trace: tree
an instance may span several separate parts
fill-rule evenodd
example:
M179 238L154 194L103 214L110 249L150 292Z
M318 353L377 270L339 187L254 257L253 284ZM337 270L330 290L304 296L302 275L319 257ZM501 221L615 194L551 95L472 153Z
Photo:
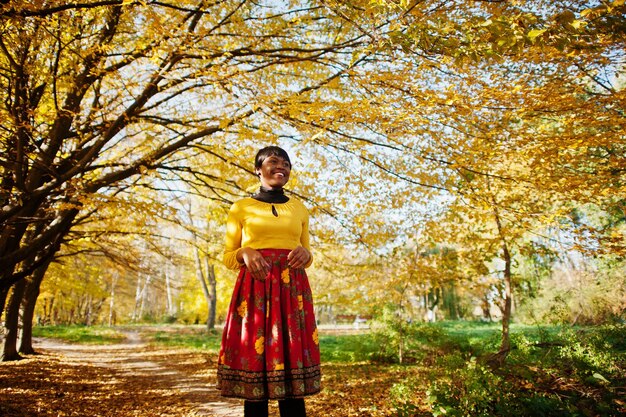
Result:
M443 83L430 90L421 83L418 90L404 79L390 82L407 100L400 113L410 108L408 98L424 103L426 97L433 96L432 103L449 106L455 113L439 109L432 118L443 123L444 130L434 142L440 149L440 166L447 171L442 186L456 195L449 211L469 212L465 219L486 225L486 215L491 217L492 237L486 237L486 243L496 237L503 262L504 303L503 335L500 353L508 352L508 328L512 298L512 251L525 233L537 233L569 215L572 206L593 203L609 209L615 202L607 196L623 194L624 170L618 166L623 159L623 132L623 90L616 82L618 74L623 73L624 1L617 1L592 7L588 4L537 2L520 5L509 2L474 2L478 13L469 13L453 2L448 5L449 19L421 19L421 9L412 4L394 10L401 18L392 45L430 57L442 74L438 79L456 76L457 85L448 87ZM452 60L469 64L467 71L445 64ZM465 242L476 249L481 243ZM452 67L457 73L447 73Z
M210 254L207 248L210 245L200 245L200 240L198 232L192 222L191 230L196 273L196 275L202 289L208 308L208 312L206 324L209 331L215 328L217 300L217 296L215 267L210 261ZM187 213L192 219L191 209ZM211 227L211 223L207 223L207 229ZM206 230L205 234L211 233L211 230Z
M290 96L321 87L350 68L350 59L341 56L359 43L353 36L340 41L336 35L342 31L339 23L321 13L323 9L313 6L293 10L244 2L233 2L210 6L203 3L133 3L113 1L104 3L34 5L24 1L3 5L1 17L6 24L2 42L3 118L8 121L3 134L3 196L0 286L5 289L28 275L52 256L83 208L86 199L98 192L108 195L130 178L149 171L184 172L186 166L176 164L185 149L198 149L199 142L208 137L239 137L256 129L260 139L267 138L267 132L259 132L263 113L287 108ZM234 149L217 140L201 149L214 157L224 170L217 178L202 172L202 177L217 193L216 199L227 200L229 191L215 188L220 183L237 190L237 185L229 182L226 172L239 165L240 143ZM305 36L316 25L324 25L326 30L313 38ZM26 238L30 224L41 224L41 232ZM271 91L260 89L273 84Z
M212 157L220 174L198 173L200 180L215 192L215 199L226 202L240 186L229 180L229 172L240 168L241 150L253 145L242 140L247 135L263 141L272 135L262 123L278 111L288 111L291 97L320 88L352 67L350 51L360 44L362 35L345 32L340 21L315 4L291 8L245 1L210 4L203 2L129 2L120 0L95 3L49 3L11 2L0 7L3 29L0 60L2 105L0 115L5 121L1 135L2 199L0 246L0 292L5 297L9 288L49 262L74 226L89 199L112 194L128 186L130 179L156 171L172 178L194 174L184 162L185 153L202 152ZM315 37L306 35L317 27L321 29Z
M20 334L20 341L19 352L25 354L33 354L35 351L32 345L32 331L33 321L36 304L40 291L40 286L49 265L45 264L37 269L28 279L26 283L25 291L22 302L22 313L21 322L22 326ZM12 344L7 345L12 346Z

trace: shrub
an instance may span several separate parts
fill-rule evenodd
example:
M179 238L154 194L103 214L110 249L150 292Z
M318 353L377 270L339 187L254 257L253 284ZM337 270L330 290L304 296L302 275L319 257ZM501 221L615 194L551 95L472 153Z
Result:
M410 379L404 382L395 384L391 387L389 395L391 404L395 412L395 416L400 417L411 417L416 415L420 408L412 402L414 396L413 393L420 388L418 385L413 382L415 381Z
M428 391L428 401L432 408L435 416L443 415L452 416L492 416L498 403L502 402L507 390L503 388L504 381L489 370L477 362L475 356L466 361L457 355L447 355L443 360L441 366L445 369L443 377L437 378Z
M402 362L409 363L424 360L427 355L434 350L441 350L456 349L454 340L450 339L440 327L426 323L415 323L408 321L403 317L392 307L386 307L381 315L372 325L372 337L379 349L372 355L371 359L378 362L389 363L399 363L402 354Z
M473 357L467 360L458 355L448 355L439 362L444 374L430 376L434 382L427 393L427 400L432 409L435 416L473 417L502 416L512 417L535 416L557 417L572 415L565 404L561 403L558 397L550 394L523 389L505 376L497 373Z
M619 372L618 363L618 359L615 354L619 346L624 347L624 326L609 326L602 328L591 331L569 329L564 331L561 335L564 341L563 345L559 350L559 358L563 365L568 366L576 376L582 379L594 373L609 375L615 374ZM617 335L621 332L621 337Z
M434 416L556 416L586 415L583 411L590 408L606 416L619 415L615 409L617 391L613 388L620 386L621 364L619 346L623 346L623 326L607 326L607 328L578 330L568 329L558 332L539 329L514 332L511 336L512 350L505 365L493 370L476 353L488 353L495 336L487 333L474 334L469 331L465 333L466 339L477 339L467 343L460 341L463 335L459 333L452 337L444 335L438 346L453 346L454 348L437 357L428 376L431 383L427 393L427 402ZM409 379L392 390L395 395L391 402L398 415L416 415L417 404L401 396L417 389L417 382ZM481 340L486 347L481 350L476 347Z

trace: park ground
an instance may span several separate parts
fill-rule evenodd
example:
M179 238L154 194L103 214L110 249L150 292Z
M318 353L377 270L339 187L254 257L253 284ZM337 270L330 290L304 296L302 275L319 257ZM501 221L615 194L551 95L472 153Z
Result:
M0 364L0 415L6 417L56 416L114 416L119 417L142 416L200 416L233 417L243 415L242 401L221 397L216 389L216 354L203 350L164 346L146 343L142 331L124 332L126 339L118 343L105 345L75 344L47 338L37 338L34 346L39 354L26 356L24 360ZM390 413L386 399L389 388L400 375L395 372L389 372L387 367L362 363L340 364L332 363L324 367L324 392L307 399L307 408L311 416L384 416ZM276 404L271 404L270 414L278 415Z
M514 326L512 350L503 366L491 367L487 359L498 349L499 325L461 322L417 324L404 328L404 364L397 364L397 334L350 328L322 328L320 332L322 355L323 391L307 399L308 414L313 417L366 417L481 416L614 417L626 415L626 343L624 325L573 328L569 326ZM160 325L119 327L49 326L36 328L34 346L38 353L19 361L0 363L0 416L5 417L145 417L167 416L178 417L234 417L243 415L242 401L222 398L215 388L219 330L208 332L200 326ZM271 403L270 415L278 416L277 404Z

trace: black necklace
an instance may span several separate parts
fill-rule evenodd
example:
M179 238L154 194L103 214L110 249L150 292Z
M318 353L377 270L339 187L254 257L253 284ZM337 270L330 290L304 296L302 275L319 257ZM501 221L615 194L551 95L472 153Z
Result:
M258 192L253 195L252 194L252 198L259 201L271 204L271 208L272 214L276 217L278 217L278 213L274 205L275 204L279 204L286 203L290 199L284 194L284 190L282 188L272 189L274 188L267 189L261 186Z

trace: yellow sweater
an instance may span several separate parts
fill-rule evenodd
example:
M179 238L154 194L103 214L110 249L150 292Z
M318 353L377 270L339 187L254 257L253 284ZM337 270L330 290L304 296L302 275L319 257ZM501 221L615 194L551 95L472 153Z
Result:
M273 203L279 217L274 216L271 208L272 204L259 201L249 197L234 203L231 207L228 215L223 262L228 268L237 270L242 266L237 259L238 252L245 247L256 249L293 249L300 245L310 252L309 233L309 214L305 206L298 200L291 198L285 203ZM312 262L311 258L305 267L310 266Z

